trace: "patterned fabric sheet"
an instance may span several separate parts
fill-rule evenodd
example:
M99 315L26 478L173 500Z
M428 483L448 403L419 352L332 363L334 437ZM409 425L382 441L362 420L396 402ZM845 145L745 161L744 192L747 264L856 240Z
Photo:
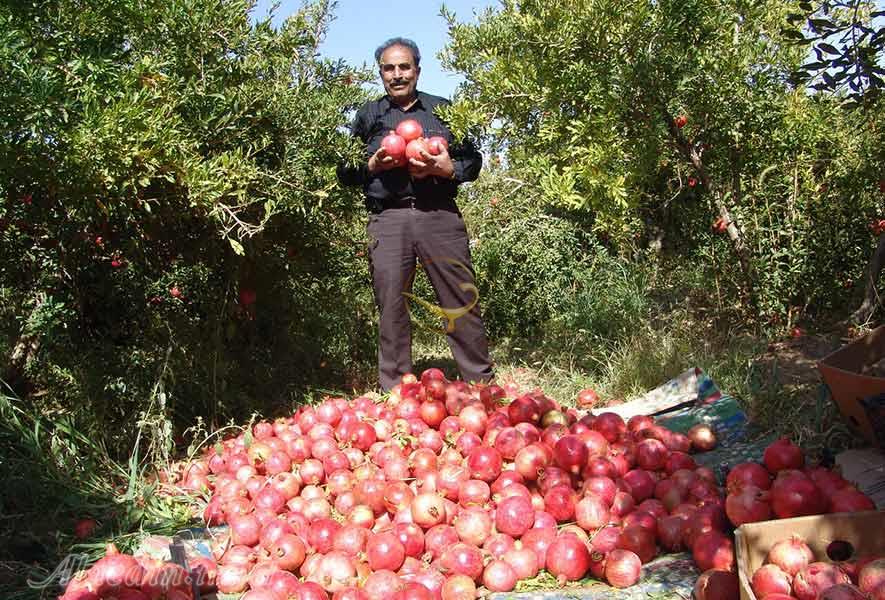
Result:
M697 398L694 404L687 405L680 398L680 406L668 411L663 411L654 416L658 422L672 430L685 433L694 425L702 422L711 425L717 433L719 444L713 451L693 455L697 462L713 469L721 481L725 469L744 461L760 461L764 448L773 440L773 436L763 436L752 426L734 398L722 393L707 375L698 370L697 383ZM699 573L689 553L661 555L653 561L643 566L641 578L637 584L627 589L617 589L590 578L555 589L492 594L488 597L494 600L509 598L523 600L604 600L687 600L692 597L692 590ZM224 527L196 528L180 532L188 557L211 556L211 538L224 531ZM138 553L169 560L170 537L152 536L143 541ZM240 595L212 594L201 597L210 600L233 600Z
M764 448L775 439L775 435L765 435L749 422L746 415L732 396L720 395L714 402L681 408L676 411L655 417L657 421L671 430L686 433L694 424L707 423L716 431L718 439L717 447L710 451L693 455L697 462L713 469L722 482L723 471L741 462L754 461L761 461Z

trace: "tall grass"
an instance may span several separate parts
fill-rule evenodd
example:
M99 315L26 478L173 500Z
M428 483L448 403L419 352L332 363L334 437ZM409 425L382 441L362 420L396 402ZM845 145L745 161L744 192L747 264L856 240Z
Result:
M102 442L80 433L70 417L62 414L38 414L8 391L0 396L0 496L0 598L55 598L59 593L58 580L40 588L28 583L45 579L73 552L91 561L102 555L106 544L112 540L122 551L133 551L147 535L154 533L173 533L193 519L191 502L163 487L155 475L170 465L158 461L156 453L149 458L143 453L152 443L136 444L127 464L113 461ZM164 435L156 429L160 420L146 417L138 426L145 440L161 441ZM84 540L74 536L75 522L86 518L94 519L99 526Z

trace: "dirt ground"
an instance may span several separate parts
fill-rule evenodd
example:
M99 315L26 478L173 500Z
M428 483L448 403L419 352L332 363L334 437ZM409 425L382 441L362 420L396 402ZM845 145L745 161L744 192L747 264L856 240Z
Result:
M817 366L817 362L850 341L860 335L850 330L842 330L834 332L810 334L806 333L770 344L766 353L758 359L756 366L772 376L777 384L787 387L815 386L822 381Z

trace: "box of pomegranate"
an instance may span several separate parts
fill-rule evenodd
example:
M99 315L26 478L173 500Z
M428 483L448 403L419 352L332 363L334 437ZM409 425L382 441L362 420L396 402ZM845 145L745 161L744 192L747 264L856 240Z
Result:
M735 531L735 542L741 600L782 599L796 598L800 600L834 600L844 598L885 598L885 510L851 513L841 513L793 518L744 524Z

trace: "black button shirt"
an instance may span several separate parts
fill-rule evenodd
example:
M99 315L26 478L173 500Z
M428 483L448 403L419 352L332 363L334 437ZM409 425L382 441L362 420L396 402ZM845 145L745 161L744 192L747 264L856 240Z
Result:
M366 161L359 166L341 165L338 169L338 178L344 185L363 185L369 210L376 211L388 203L411 197L428 202L441 202L454 200L459 183L476 180L482 165L482 157L473 143L467 139L456 145L449 127L433 112L437 106L448 104L446 99L418 91L416 102L406 111L391 101L386 95L378 100L368 102L359 109L351 126L351 134L366 143ZM416 119L424 129L424 137L441 136L449 142L449 152L454 165L454 178L450 180L436 177L412 179L405 166L369 175L367 161L380 147L382 139L406 119Z

